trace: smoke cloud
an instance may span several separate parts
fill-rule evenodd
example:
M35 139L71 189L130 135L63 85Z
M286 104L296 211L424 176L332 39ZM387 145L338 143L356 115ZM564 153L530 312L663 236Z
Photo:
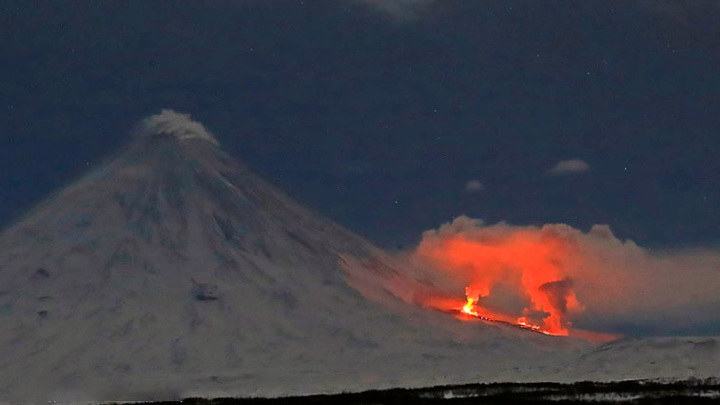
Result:
M218 146L219 143L216 138L199 122L192 120L189 114L185 114L179 113L171 109L163 109L160 114L153 115L147 118L143 121L143 127L141 133L142 136L150 136L163 135L176 137L178 139L202 139Z
M589 170L590 167L588 163L580 159L570 159L558 162L554 167L549 170L549 173L553 175L564 175L584 172Z
M569 323L568 315L571 308L579 308L573 288L573 281L569 278L556 281L550 281L542 284L538 287L538 291L544 295L551 312L547 320L550 324L547 326L548 330L560 330L566 327ZM556 315L554 319L551 318L552 315ZM556 322L552 323L553 319Z
M415 274L401 282L396 281L384 287L398 297L424 307L445 310L457 310L471 299L475 301L480 315L503 321L535 325L552 334L567 334L580 336L586 331L635 335L665 335L714 333L708 328L720 322L720 252L707 250L653 251L642 248L632 241L617 239L607 225L596 225L587 233L563 224L551 224L540 226L515 226L504 223L488 225L482 221L462 216L436 230L425 231L418 247L400 257Z

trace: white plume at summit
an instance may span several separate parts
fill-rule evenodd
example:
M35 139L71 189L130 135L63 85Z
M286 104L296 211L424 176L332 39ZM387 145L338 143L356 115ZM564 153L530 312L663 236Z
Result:
M175 137L178 139L202 139L219 146L219 143L212 133L209 131L199 122L192 120L190 114L179 113L171 109L163 109L159 114L153 115L143 120L141 132L142 136L149 136L166 135Z

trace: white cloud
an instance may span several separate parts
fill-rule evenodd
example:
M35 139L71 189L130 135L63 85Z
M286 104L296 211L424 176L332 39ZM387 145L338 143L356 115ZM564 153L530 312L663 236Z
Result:
M405 20L417 18L428 6L435 2L435 0L356 0L362 3L367 4L397 19Z
M143 129L140 135L147 136L164 135L173 136L178 139L203 139L216 145L220 142L199 122L192 120L190 115L179 113L171 109L163 109L160 114L153 115L143 120Z
M567 160L563 160L557 163L549 172L554 175L564 175L584 172L589 170L590 168L589 164L584 161L580 159L571 159Z
M485 189L483 183L476 179L472 179L466 183L465 190L470 193L475 192L481 191Z

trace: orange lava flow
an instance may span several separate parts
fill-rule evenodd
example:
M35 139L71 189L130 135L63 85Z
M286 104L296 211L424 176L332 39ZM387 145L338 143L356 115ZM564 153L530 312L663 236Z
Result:
M502 322L516 325L521 328L530 330L552 336L568 336L568 331L554 332L543 330L541 326L528 323L524 317L519 318L514 322L506 316L499 315L491 316L481 315L476 306L474 299L468 298L466 304L459 311L460 313L477 318L481 320L493 322Z

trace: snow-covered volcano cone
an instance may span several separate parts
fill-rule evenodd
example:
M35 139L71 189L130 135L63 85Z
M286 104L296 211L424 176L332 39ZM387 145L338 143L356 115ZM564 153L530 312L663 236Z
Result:
M466 325L446 315L399 304L393 312L365 298L349 285L339 263L342 254L384 269L384 277L395 278L392 265L376 266L385 260L383 254L366 241L330 221L319 218L222 151L213 135L188 117L168 110L145 121L141 133L117 158L64 189L0 235L0 400L58 399L58 395L72 395L80 399L162 399L186 395L277 394L326 391L443 382L454 377L466 382L474 378L501 380L510 378L502 373L537 351L534 342L547 343L546 337L480 324Z

